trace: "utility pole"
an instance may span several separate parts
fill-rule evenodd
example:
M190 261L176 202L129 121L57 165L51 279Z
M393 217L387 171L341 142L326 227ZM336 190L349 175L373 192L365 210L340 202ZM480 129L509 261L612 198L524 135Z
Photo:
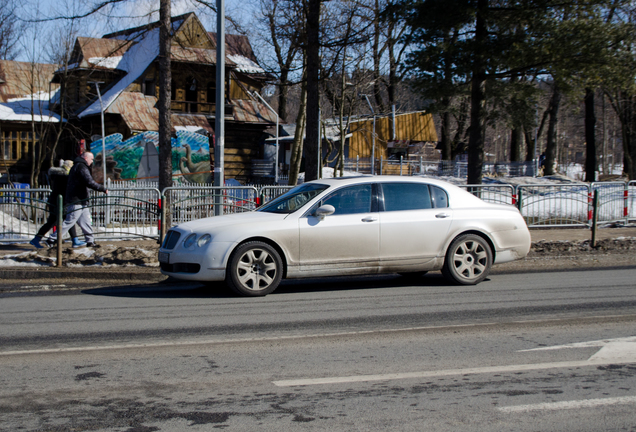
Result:
M216 91L215 124L214 168L214 187L222 187L224 184L224 142L225 90L225 19L224 0L217 0L217 35L216 58ZM214 215L222 215L223 211L221 191L216 195Z

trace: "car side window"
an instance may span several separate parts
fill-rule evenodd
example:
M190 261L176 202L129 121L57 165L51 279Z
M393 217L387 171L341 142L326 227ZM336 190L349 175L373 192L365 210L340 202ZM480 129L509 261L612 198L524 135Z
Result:
M358 185L337 190L322 201L322 205L332 205L335 209L334 215L339 215L363 213L367 213L371 212L372 206L372 184L365 184L363 185Z
M445 191L438 187L430 185L430 187L432 202L434 208L448 208L448 197Z
M411 183L383 183L382 187L384 199L384 211L396 211L413 210L428 209L432 208L431 197L429 191L429 186L425 184Z

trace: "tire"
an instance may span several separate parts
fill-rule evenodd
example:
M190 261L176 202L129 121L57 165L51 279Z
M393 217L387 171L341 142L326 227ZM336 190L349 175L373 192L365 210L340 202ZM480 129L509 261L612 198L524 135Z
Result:
M443 275L452 283L463 285L474 285L484 280L487 276L492 266L493 258L492 252L490 247L486 240L477 235L471 234L465 234L456 238L451 244L447 251L444 264L442 270Z
M282 273L283 265L279 254L273 247L263 242L257 241L253 241L241 245L232 253L228 265L226 278L226 282L229 288L236 293L243 296L264 296L274 291L278 286L282 278Z

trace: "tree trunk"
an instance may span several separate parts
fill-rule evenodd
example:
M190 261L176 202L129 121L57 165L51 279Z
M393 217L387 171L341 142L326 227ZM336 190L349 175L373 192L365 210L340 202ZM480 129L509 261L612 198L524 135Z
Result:
M159 97L158 101L159 121L159 190L162 191L167 187L172 186L172 155L171 132L171 62L170 55L172 38L171 13L171 4L170 0L160 0L160 32L159 67ZM170 212L166 212L166 221L164 221L166 227L171 226L171 216ZM165 202L161 203L165 206L169 206L169 202Z
M551 175L555 174L554 165L555 167L557 144L557 134L558 114L561 97L561 93L557 83L555 83L554 86L552 98L550 103L549 116L545 157L545 162L544 175Z
M520 127L516 127L511 131L510 154L510 162L519 162L522 160L521 155L521 147L523 139L523 132Z
M303 83L301 87L300 105L296 121L296 128L294 138L292 145L290 161L289 185L296 185L301 165L303 150L303 139L306 121L306 116L307 94L305 81L303 78Z
M442 122L441 127L441 156L442 160L451 160L451 154L452 150L451 143L450 131L451 127L451 114L448 110L442 113L441 118Z
M536 155L536 143L535 139L532 134L532 130L524 129L524 135L526 146L526 151L525 162L531 162L535 159Z
M586 88L585 101L585 128L586 150L585 177L587 182L592 182L596 180L596 167L597 163L596 156L596 150L595 131L596 123L594 101L594 92L591 88Z
M622 93L618 96L619 105L614 107L621 121L621 129L623 141L623 165L624 163L623 173L627 176L629 180L636 180L636 95L630 95Z
M320 65L319 50L320 12L321 0L307 0L307 9L306 13L307 25L307 44L306 48L307 56L307 106L305 154L305 181L310 181L318 178L318 170L320 161L318 153L318 142L320 133L319 116L320 103L319 82L319 73Z
M471 89L471 113L468 152L468 169L467 184L481 184L482 179L483 157L484 146L482 125L485 97L484 87L486 82L485 61L486 52L484 47L487 37L487 31L486 27L485 16L488 6L488 0L477 0L475 36L476 53L472 68Z

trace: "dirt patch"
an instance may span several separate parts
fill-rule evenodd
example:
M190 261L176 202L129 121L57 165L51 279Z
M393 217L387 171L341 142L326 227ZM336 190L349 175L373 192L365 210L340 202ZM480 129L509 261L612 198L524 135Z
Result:
M133 241L121 241L100 243L93 247L73 248L65 244L62 250L62 260L65 266L81 266L92 265L158 267L157 254L159 247L158 242L151 240L137 240ZM5 254L4 258L12 260L19 264L33 263L54 266L57 259L57 248L33 250L9 255Z

